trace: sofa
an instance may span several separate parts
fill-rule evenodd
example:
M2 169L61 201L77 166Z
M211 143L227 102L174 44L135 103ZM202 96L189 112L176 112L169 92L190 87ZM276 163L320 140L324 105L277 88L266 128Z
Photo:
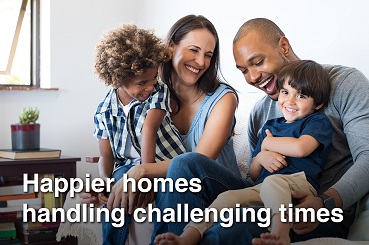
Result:
M293 243L296 245L330 244L346 245L365 244L369 244L369 193L362 198L358 204L355 221L351 227L348 237L348 239L330 238L319 238L310 240L303 242ZM240 96L240 103L236 112L236 118L237 122L235 127L234 146L238 163L240 170L244 177L247 170L247 164L249 156L249 151L247 137L247 123L249 112L254 102L263 95L260 93L248 93L247 96ZM67 221L60 225L57 235L57 240L61 240L63 237L70 236L75 236L87 240L90 245L101 245L102 238L101 223L96 222L90 223L71 223ZM139 224L132 222L130 229L130 233L129 238L126 244L133 245L143 245L148 243L152 229L152 225L148 223ZM72 207L81 202L78 196L73 198L68 194L64 205L64 209L67 210ZM97 172L97 166L93 166L95 167L91 170ZM142 234L148 234L145 236Z

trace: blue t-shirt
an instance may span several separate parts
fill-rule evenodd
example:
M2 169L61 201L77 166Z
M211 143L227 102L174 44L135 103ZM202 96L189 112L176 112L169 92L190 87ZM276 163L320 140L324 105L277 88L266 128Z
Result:
M263 127L258 143L255 150L252 155L254 158L260 151L262 142L266 136L265 130L269 129L274 137L291 137L298 138L303 135L309 135L315 138L320 144L309 156L302 158L290 157L286 156L287 166L278 171L271 173L264 168L254 183L255 184L260 184L268 176L272 174L293 174L299 172L304 171L308 181L317 191L319 187L318 181L322 173L329 150L332 139L332 127L328 118L323 114L316 112L304 118L291 123L285 123L285 119L284 117L268 120Z

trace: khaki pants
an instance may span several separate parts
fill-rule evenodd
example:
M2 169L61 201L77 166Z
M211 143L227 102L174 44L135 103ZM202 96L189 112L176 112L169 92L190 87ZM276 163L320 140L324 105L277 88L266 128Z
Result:
M264 206L271 209L273 214L278 213L281 205L284 204L286 208L292 202L291 191L296 190L300 190L317 196L317 192L307 180L304 172L298 172L298 173L287 175L276 174L268 176L262 183L255 186L243 189L226 191L220 194L208 208L215 208L219 214L222 208L235 208L237 203L242 207L249 206ZM190 222L185 228L185 229L189 226L196 228L202 236L209 227L213 225L214 221L213 215L210 215L209 223L204 221L199 223Z

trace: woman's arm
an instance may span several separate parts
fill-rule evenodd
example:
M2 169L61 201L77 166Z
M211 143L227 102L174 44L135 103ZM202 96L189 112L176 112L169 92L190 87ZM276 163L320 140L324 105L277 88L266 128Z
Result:
M231 134L232 134L232 127L237 101L236 96L232 93L228 93L223 96L213 108L205 127L204 131L196 148L195 151L203 154L213 159L217 158ZM166 175L170 160L166 160L155 164L145 163L131 168L127 173L129 178L133 178L137 180L143 178L150 178L166 177ZM123 207L131 214L136 207L138 195L132 192L126 193L122 193L123 186L120 184L115 184L113 188L108 201L107 205L109 209L117 207Z
M154 163L155 161L156 139L157 132L163 120L166 113L166 111L161 109L156 109L152 108L154 109L149 110L146 116L142 130L141 151L141 163Z
M132 167L127 173L129 178L130 177L134 178L137 180L141 178L147 178L151 179L156 178L165 178L166 176L167 170L169 165L170 159L163 160L165 161L154 163L156 164L149 163L145 163Z
M215 159L217 158L222 150L228 139L232 134L232 126L237 105L237 99L234 93L227 93L221 98L213 108L207 121L205 127L204 131L194 151L207 156L210 158Z

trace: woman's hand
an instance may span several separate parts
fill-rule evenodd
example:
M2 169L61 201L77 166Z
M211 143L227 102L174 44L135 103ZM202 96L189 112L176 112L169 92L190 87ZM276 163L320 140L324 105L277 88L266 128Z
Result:
M107 206L110 211L114 208L124 208L126 213L132 214L137 205L139 197L139 191L137 187L137 183L139 179L141 179L144 175L143 169L141 165L132 167L127 173L127 178L131 179L127 183L123 183L123 177L115 183L113 187L107 202ZM135 183L136 189L137 190L133 191L132 186L132 181L136 182ZM123 193L123 184L127 185L127 191Z
M136 208L146 208L150 202L151 204L155 199L154 191L152 187L150 191L145 193L141 192L137 193L138 195L136 206Z
M115 183L111 189L111 191L108 200L106 204L108 209L111 210L115 208L120 208L125 206L123 204L127 203L126 202L127 196L125 195L123 195L123 178L121 178Z

